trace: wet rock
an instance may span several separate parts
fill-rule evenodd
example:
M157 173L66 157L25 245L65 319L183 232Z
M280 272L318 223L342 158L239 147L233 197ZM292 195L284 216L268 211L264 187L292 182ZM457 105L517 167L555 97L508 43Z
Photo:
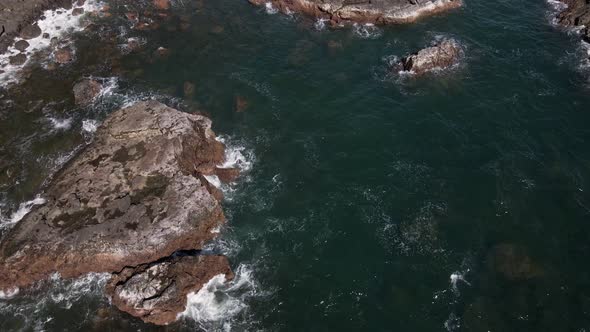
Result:
M249 0L250 3L257 5L265 6L269 4L281 11L285 13L300 12L314 17L328 19L332 25L354 22L361 23L388 24L396 24L413 22L423 16L427 16L462 6L462 0L426 0L422 1L402 0Z
M243 96L239 96L239 95L235 97L235 108L236 112L242 112L246 110L248 108L249 104L247 100Z
M195 92L195 84L191 82L186 81L183 86L183 90L185 97L193 97Z
M101 84L95 80L89 79L85 79L75 84L73 88L74 95L76 104L82 106L86 106L90 104L100 93L102 89L102 84Z
M526 280L541 276L543 275L543 271L529 256L525 248L521 246L513 244L499 244L492 248L488 256L488 260L487 261L490 269L508 280L513 281Z
M9 57L9 62L11 65L15 65L19 66L24 64L26 62L27 58L26 54L22 53L19 53L19 54L12 56Z
M162 47L159 47L155 52L156 55L160 58L165 58L169 56L170 54L170 50L166 48Z
M14 45L14 47L18 50L22 52L26 50L30 45L26 40L18 40Z
M581 37L587 42L590 42L590 3L585 0L562 0L567 6L564 10L559 13L557 17L557 22L561 25L567 27L582 27L582 30L580 32Z
M54 57L56 62L60 64L65 64L71 62L73 59L73 53L71 49L67 47L59 49L58 50L54 52Z
M454 39L446 39L433 46L423 49L416 53L403 58L395 69L421 74L438 69L446 69L458 63L463 53L461 46Z
M42 38L47 39L51 38L49 37L51 36L47 33L43 33L42 36Z
M166 10L170 8L170 1L168 0L154 0L153 3L156 8L162 10Z
M106 287L107 294L112 298L112 303L122 310L147 322L162 325L175 321L178 314L185 310L188 294L197 291L212 278L220 274L225 275L226 280L232 279L233 275L226 257L222 256L212 256L198 255L196 256L187 256L175 257L151 264L146 264L133 268L126 268L115 275Z
M37 24L33 24L27 26L22 29L20 33L20 37L27 40L35 38L41 35L42 31L41 30Z
M220 181L225 183L229 183L234 181L238 178L240 174L240 170L237 168L216 168L215 171L215 175L217 175Z
M219 201L208 191L207 184L201 180L202 174L213 174L216 166L224 162L224 145L216 140L208 117L180 112L155 101L140 102L112 113L97 131L92 143L55 175L43 195L47 203L34 209L9 231L0 243L0 290L16 287L25 287L56 272L65 278L78 277L90 272L118 272L124 269L154 262L181 250L201 250L204 244L216 236L214 230L224 224L225 220Z
M211 31L214 35L215 34L220 34L224 32L224 27L219 25L215 26L211 29Z
M84 8L76 8L72 10L72 15L74 16L78 16L84 13Z

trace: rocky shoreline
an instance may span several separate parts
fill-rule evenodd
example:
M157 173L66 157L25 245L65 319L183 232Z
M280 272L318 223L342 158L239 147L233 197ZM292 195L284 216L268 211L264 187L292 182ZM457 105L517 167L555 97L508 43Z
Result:
M75 278L91 272L109 272L114 274L108 290L114 304L133 315L155 324L166 324L176 319L176 314L183 311L187 293L196 290L215 275L222 274L232 278L228 260L221 256L202 256L200 251L207 242L216 237L226 220L219 202L220 192L205 179L205 175L226 174L229 170L216 167L224 162L224 145L215 138L209 119L203 116L180 112L155 101L140 102L112 113L98 130L92 143L57 174L43 195L47 203L34 209L6 234L0 243L0 290L12 290L29 286L58 272L63 278ZM178 257L178 252L186 252ZM150 277L145 277L146 270Z
M394 24L401 24L414 22L422 17L428 16L447 11L451 9L458 8L463 5L462 0L340 0L249 0L252 4L260 6L270 6L277 9L286 14L297 13L302 13L316 18L328 20L332 26L337 26L349 23Z

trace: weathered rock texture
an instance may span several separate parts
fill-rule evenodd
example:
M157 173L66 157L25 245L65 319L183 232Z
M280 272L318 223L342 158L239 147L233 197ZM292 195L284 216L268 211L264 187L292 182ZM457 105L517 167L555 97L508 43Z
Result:
M46 204L33 210L6 235L0 244L0 289L23 287L57 272L66 278L77 277L90 272L121 272L115 282L128 279L129 271L125 267L136 267L137 273L142 273L143 265L160 260L182 250L198 250L217 234L217 228L226 222L220 205L203 175L216 173L216 166L224 161L224 145L215 139L210 120L203 116L180 112L154 101L142 102L112 113L97 132L94 141L61 171L54 178L44 194ZM198 277L194 284L199 284L206 274L207 265L213 258L196 258L199 263L194 266L172 260L172 267L161 267L169 277L178 271L185 271ZM182 273L176 283L179 295L189 288L187 276ZM216 260L211 273L227 273L227 266ZM154 313L152 321L160 323L165 321L159 313ZM139 316L152 316L144 311L137 311ZM120 293L114 292L122 300L114 303L123 303Z
M439 69L444 69L452 66L458 63L463 54L463 51L460 45L454 40L450 39L446 39L431 47L423 49L416 53L403 58L397 65L396 69L406 71L412 72L416 74L420 74Z
M102 85L98 81L90 79L84 79L74 85L73 90L75 101L77 105L85 106L90 104L100 93L102 89Z
M557 19L558 23L566 27L579 27L583 26L581 33L582 38L586 41L590 43L590 2L583 0L562 0L562 2L566 4L568 7L558 14Z
M107 285L107 292L111 297L113 303L120 309L147 322L162 325L174 321L179 313L185 310L188 293L197 291L216 275L224 274L227 280L233 279L233 275L226 257L222 256L184 256L170 258L157 263L140 265L134 268L126 268L114 275Z
M328 19L334 25L350 22L382 24L400 24L413 22L423 16L427 16L462 6L462 0L248 0L255 5L265 5L270 4L284 13L299 12L315 17Z

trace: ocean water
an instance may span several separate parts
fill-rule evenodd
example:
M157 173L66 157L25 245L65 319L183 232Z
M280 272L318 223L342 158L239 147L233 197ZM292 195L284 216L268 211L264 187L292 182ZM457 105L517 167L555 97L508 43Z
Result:
M149 2L111 0L109 14L94 18L95 28L68 35L75 62L50 70L42 53L30 61L23 84L0 90L0 236L35 204L42 204L42 189L57 170L91 140L94 130L110 112L133 101L154 98L187 112L202 111L212 117L215 131L227 143L231 161L245 170L236 184L221 187L227 195L223 204L229 223L206 249L228 255L237 278L227 283L218 275L202 291L190 295L188 307L176 323L164 328L153 327L112 308L100 291L106 276L92 275L76 280L62 280L57 276L30 289L0 294L0 331L135 331L139 330L222 331L590 331L590 142L590 89L585 50L574 33L552 25L553 5L542 1L466 0L464 8L409 25L385 27L360 26L338 29L295 15L284 15L266 7L256 8L240 0L174 1L168 17L155 31L135 31L123 14L135 10L143 13ZM389 71L388 63L445 37L454 38L464 47L465 57L457 67L418 78ZM82 77L95 77L106 87L91 107L75 107L71 88ZM140 41L140 50L131 52L124 45L130 37ZM243 112L235 112L238 96L249 104ZM170 50L166 58L153 55L160 46ZM515 255L497 255L499 248L514 248ZM186 81L194 84L194 92L183 92ZM513 279L501 276L504 270L517 274Z

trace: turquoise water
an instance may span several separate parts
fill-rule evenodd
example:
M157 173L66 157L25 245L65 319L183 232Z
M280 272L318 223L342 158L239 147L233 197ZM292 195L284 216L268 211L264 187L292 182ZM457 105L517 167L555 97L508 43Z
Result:
M204 110L212 117L216 133L223 136L234 151L240 151L249 165L239 183L227 189L224 206L230 225L209 249L227 254L238 276L233 288L217 291L217 304L195 319L182 319L167 330L224 330L316 331L333 330L404 331L584 331L590 329L590 270L586 260L590 251L590 209L589 88L577 37L550 25L550 5L540 1L468 1L462 9L410 25L381 28L365 39L354 28L316 30L313 20L270 14L243 1L221 0L209 2L176 2L173 19L154 32L127 31L125 36L146 38L142 51L111 60L122 35L124 1L113 2L113 17L100 20L99 29L76 36L77 63L51 72L34 68L32 78L19 89L4 92L0 112L0 166L12 173L0 179L4 217L38 193L46 178L92 135L81 130L82 120L98 120L130 100L155 98L186 111ZM53 281L12 300L0 302L0 330L118 330L157 329L110 310L107 319L98 319L108 302L100 294L100 277L82 283ZM389 72L387 62L426 46L442 36L456 38L465 48L466 57L457 68L418 79ZM70 93L72 83L85 74L104 78L112 87L92 109L75 109ZM526 256L504 263L531 272L516 280L503 277L491 262L499 244L515 247ZM49 118L71 119L70 128L56 131ZM238 113L235 109L236 95L248 100L248 109ZM152 54L160 46L170 49L170 56L160 60ZM195 83L194 95L183 94L183 83ZM186 32L179 29L180 17L192 23ZM33 108L36 99L46 107Z

